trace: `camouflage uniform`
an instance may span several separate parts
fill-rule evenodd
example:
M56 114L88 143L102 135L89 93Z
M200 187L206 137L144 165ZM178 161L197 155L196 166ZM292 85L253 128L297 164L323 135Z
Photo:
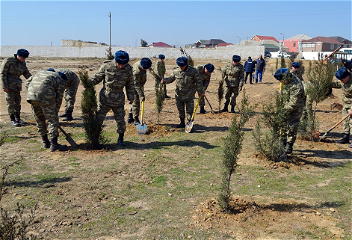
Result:
M295 71L294 72L291 68L289 72L293 75L297 77L300 81L304 82L304 80L299 70Z
M283 84L282 93L286 98L287 100L284 105L284 110L287 114L287 131L282 133L281 139L285 142L292 147L296 139L298 128L302 114L305 104L305 99L304 88L302 83L297 77L293 76L292 77L287 84Z
M225 81L226 85L225 98L225 106L228 106L229 102L231 106L236 106L236 99L238 95L239 91L239 86L241 89L244 83L244 68L242 64L238 62L238 65L234 66L232 62L226 64L222 72L222 77ZM233 96L230 103L230 99L232 94L233 94Z
M312 108L313 102L312 98L307 94L307 90L310 86L311 85L310 82L306 82L303 80L301 80L302 83L304 88L305 98L305 106L303 110L302 116L301 118L304 123L305 120L306 122L311 125L306 126L308 127L306 128L310 129L312 128L313 120L313 112Z
M187 121L190 121L193 113L194 107L194 103L193 98L194 100L195 92L197 91L199 95L204 94L203 83L202 85L202 80L198 72L195 68L188 65L184 71L179 67L173 70L173 73L169 77L164 79L166 84L176 81L176 87L175 91L176 105L179 112L179 119L185 119L185 108L186 106Z
M131 105L129 113L132 113L134 119L135 118L139 116L140 108L140 98L144 98L145 97L144 92L144 86L146 82L146 71L143 70L141 66L141 61L137 61L137 62L133 64L132 70L133 72L134 92L134 100L132 104Z
M154 70L157 75L161 77L160 78L161 80L164 76L166 72L165 63L164 61L157 61L154 66ZM158 78L155 78L155 92L157 92L157 89L160 83L161 82L156 79ZM167 95L166 85L164 83L164 95Z
M21 106L21 98L20 91L22 91L22 81L20 77L22 75L27 79L32 76L28 70L25 62L20 62L17 58L17 54L15 54L14 57L6 59L2 63L0 70L0 76L2 88L7 88L10 90L7 92L5 92L5 96L7 104L8 114L11 116L20 114Z
M58 111L61 105L64 91L66 86L66 81L63 80L57 72L45 71L38 71L35 75L29 78L26 83L27 95L27 100L31 105L32 109L32 113L36 121L37 125L38 132L41 136L45 136L48 132L47 130L46 121L48 121L48 126L50 137L54 138L59 136L58 129L59 124Z
M198 71L200 76L202 80L204 92L208 87L210 82L211 74L211 73L209 74L205 73L205 65L200 64L196 66L197 71ZM205 105L205 101L203 96L200 101L199 106L204 107Z
M336 82L332 82L331 85L332 88L342 88L343 97L342 99L343 103L342 116L344 117L350 112L348 111L352 111L352 76L351 74L349 80L345 85L342 81ZM352 135L352 118L348 117L344 122L343 120L343 133L347 135Z
M75 102L76 100L76 95L77 91L80 81L79 77L72 71L68 69L62 68L58 68L60 69L56 69L56 71L62 72L66 75L68 79L66 87L64 94L65 104L65 111L73 111Z
M127 97L130 101L134 99L134 88L132 74L132 68L129 64L125 64L123 68L119 69L115 60L108 60L103 63L97 73L90 79L95 85L103 81L103 87L99 94L99 103L97 115L102 124L107 114L111 109L113 111L115 120L117 124L117 133L124 133L126 129L124 103L125 105L125 95L123 89L125 86L126 90Z

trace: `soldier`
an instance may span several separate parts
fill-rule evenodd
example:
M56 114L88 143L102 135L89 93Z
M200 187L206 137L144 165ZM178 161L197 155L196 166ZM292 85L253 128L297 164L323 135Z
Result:
M42 139L44 148L50 148L51 152L58 150L66 150L67 146L58 144L57 140L59 135L58 129L59 123L58 111L61 105L63 96L67 81L66 75L61 72L55 72L54 68L50 68L45 71L39 71L33 76L28 79L26 83L27 95L27 102L31 104L32 112L37 124L38 131ZM50 138L50 142L47 134L48 132L46 122L48 122L48 126Z
M185 57L179 57L176 62L178 66L168 78L162 79L161 83L165 83L167 84L176 81L176 85L175 94L176 104L179 114L180 124L175 127L180 128L185 128L185 107L186 109L187 117L187 121L190 121L194 110L194 97L196 90L199 96L205 96L205 92L203 88L202 81L201 77L196 69L188 65L188 59Z
M236 98L237 98L239 91L241 91L244 83L244 68L242 64L240 63L241 57L238 55L233 55L232 62L233 63L227 63L224 68L222 72L222 77L224 80L226 84L226 88L225 99L224 108L220 111L223 112L228 112L228 106L230 102L231 108L231 113L235 113ZM232 100L231 98L232 94L233 94Z
M11 123L14 126L19 127L27 123L20 118L21 103L21 98L20 91L22 91L22 81L20 78L21 74L27 79L32 76L27 68L25 61L29 56L29 52L25 49L18 49L17 54L14 54L14 57L9 58L3 61L0 70L1 75L0 75L2 87L5 94L7 105L8 114L10 115Z
M342 97L343 103L342 115L343 117L349 114L349 117L344 120L343 125L343 137L341 140L337 140L336 143L344 144L349 143L349 139L351 134L352 134L352 82L351 73L347 71L349 70L345 67L338 69L335 74L335 77L341 81L339 82L332 82L331 84L333 88L342 88L343 98ZM352 142L350 146L351 148L352 146Z
M136 62L133 66L132 69L133 73L134 89L134 100L130 107L128 119L128 123L132 123L133 121L134 125L136 125L140 124L139 118L140 106L140 101L144 101L145 99L144 88L147 78L146 74L146 70L150 68L152 64L151 60L148 58L142 58L141 60Z
M166 72L165 63L164 61L165 57L163 54L160 54L158 57L159 59L155 64L154 70L156 74L158 74L160 77L160 79L163 79ZM166 86L164 83L164 98L170 98L167 94ZM157 92L158 85L159 83L157 79L155 77L155 92Z
M127 98L132 105L134 98L134 90L132 68L128 63L129 61L129 54L124 51L120 50L115 53L114 60L105 61L101 66L97 73L90 79L95 85L103 81L103 87L99 94L99 103L97 115L101 125L105 119L107 113L111 110L113 111L115 120L117 124L117 132L119 137L117 142L119 146L125 146L124 141L124 133L126 129L124 103L125 105L125 96L123 89L125 86L126 90Z
M283 111L285 111L287 119L287 132L282 132L281 139L282 142L285 147L286 154L291 154L293 149L294 142L295 142L298 129L303 110L305 104L304 97L304 88L301 81L295 76L286 68L280 68L275 72L274 77L278 80L283 84L282 93L285 97L286 101L284 105Z
M211 75L214 70L214 66L210 63L209 63L205 65L200 64L196 66L197 71L198 71L200 76L202 80L204 92L208 87L210 82ZM202 97L199 104L200 108L200 112L201 114L205 114L206 112L204 108L205 106L205 102L204 97Z
M293 62L292 65L290 72L298 78L303 82L304 81L302 76L299 70L300 66L301 66L299 62Z
M73 119L72 114L74 107L76 96L77 91L80 81L79 77L72 71L68 69L62 68L58 68L57 71L62 72L66 75L68 79L66 87L64 94L65 104L65 113L58 116L61 117L65 117L61 120L66 121L72 121Z

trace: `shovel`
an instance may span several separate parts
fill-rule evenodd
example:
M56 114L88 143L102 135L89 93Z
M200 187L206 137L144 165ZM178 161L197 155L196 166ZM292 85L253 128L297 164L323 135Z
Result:
M319 139L319 142L326 137L329 132L331 131L342 122L350 115L348 113L347 115L332 127Z
M214 112L212 107L206 96L204 94L204 97L209 105L211 109L211 113L214 113L212 114L216 113Z
M69 142L72 147L76 147L77 146L75 142L69 134L64 131L60 125L58 127L62 132L65 136L67 141Z
M147 125L145 124L143 124L143 119L144 105L144 101L142 101L141 106L141 119L140 124L137 125L137 130L138 134L143 135L146 133L147 129Z
M190 133L192 129L193 125L193 122L196 111L202 96L201 95L198 99L198 100L195 107L190 121L188 122L187 123L185 127L185 131L186 133Z

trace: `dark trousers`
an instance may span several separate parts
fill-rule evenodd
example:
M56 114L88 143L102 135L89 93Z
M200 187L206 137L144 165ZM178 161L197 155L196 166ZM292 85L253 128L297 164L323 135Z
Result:
M252 72L246 72L246 73L245 77L244 82L247 83L247 78L249 74L249 80L251 84L252 82Z

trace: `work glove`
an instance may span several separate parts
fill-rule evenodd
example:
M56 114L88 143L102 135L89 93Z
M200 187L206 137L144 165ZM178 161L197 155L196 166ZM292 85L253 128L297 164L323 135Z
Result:
M141 101L145 101L145 96L141 96L140 99Z

